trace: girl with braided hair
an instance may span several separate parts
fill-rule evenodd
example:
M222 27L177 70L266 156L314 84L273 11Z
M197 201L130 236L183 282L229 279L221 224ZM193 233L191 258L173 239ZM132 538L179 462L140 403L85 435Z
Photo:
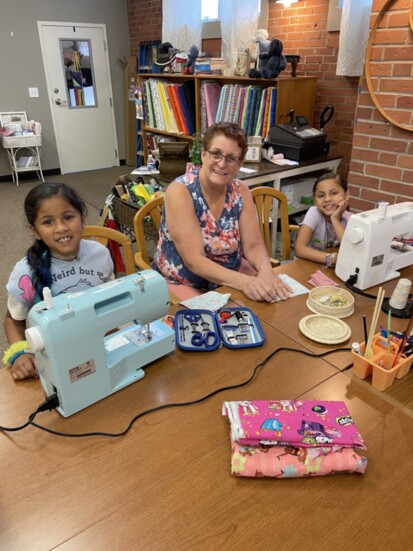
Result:
M52 296L67 292L77 292L100 284L114 278L113 263L107 248L97 242L81 239L86 217L86 206L75 190L66 184L47 182L38 185L29 192L25 200L24 208L29 227L35 239L33 245L29 248L25 257L16 264L7 283L8 298L4 329L10 346L4 354L3 363L10 368L13 379L17 380L38 376L34 357L30 352L29 347L24 335L28 313L32 306L43 299L43 288L50 288Z

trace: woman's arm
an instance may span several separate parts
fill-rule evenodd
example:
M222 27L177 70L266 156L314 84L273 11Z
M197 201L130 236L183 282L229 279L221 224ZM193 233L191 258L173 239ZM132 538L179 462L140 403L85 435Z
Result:
M240 231L243 256L258 273L252 285L264 287L263 291L273 296L273 300L275 296L285 299L291 295L292 289L286 284L275 274L270 262L269 256L259 228L257 213L250 190L246 184L241 183L241 191L243 199L243 207L240 219Z
M168 230L175 245L184 263L192 272L205 279L218 285L229 286L242 291L252 300L263 300L270 301L274 299L277 293L274 289L274 285L264 283L257 284L257 278L223 267L207 258L204 253L204 246L200 226L190 194L186 187L176 181L168 186L165 197L165 205ZM254 258L254 267L259 271L264 268L264 260L260 258L263 254L258 252ZM279 295L284 298L281 290Z

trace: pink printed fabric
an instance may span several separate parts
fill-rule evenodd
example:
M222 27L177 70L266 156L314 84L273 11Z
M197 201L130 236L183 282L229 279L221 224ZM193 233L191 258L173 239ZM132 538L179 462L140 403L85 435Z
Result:
M231 473L237 476L286 478L320 476L342 472L355 473L353 472L364 473L367 465L367 459L359 454L352 448L312 448L285 446L243 446L236 442L232 442Z
M309 283L315 287L326 286L330 286L339 287L340 285L325 274L321 271L319 270L312 274L310 280L308 280L308 284Z
M356 449L367 449L344 402L338 401L316 401L274 400L272 401L253 401L225 402L223 406L223 414L228 416L231 425L232 473L241 476L266 476L282 478L325 475L337 472L355 472L364 473L368 460L357 453Z

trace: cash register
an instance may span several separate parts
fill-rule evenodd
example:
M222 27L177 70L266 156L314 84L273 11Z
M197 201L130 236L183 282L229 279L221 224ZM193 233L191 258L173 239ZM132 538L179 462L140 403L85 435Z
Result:
M312 159L324 154L327 154L329 150L329 142L326 142L326 134L319 130L310 126L304 115L297 115L294 120L287 124L277 124L270 127L268 137L264 144L264 148L268 149L271 147L275 153L282 153L288 159L298 161L302 161Z

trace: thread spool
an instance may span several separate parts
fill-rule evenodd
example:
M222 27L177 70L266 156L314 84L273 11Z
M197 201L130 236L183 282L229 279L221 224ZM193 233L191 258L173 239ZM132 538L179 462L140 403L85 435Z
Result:
M402 310L405 308L408 300L410 289L413 283L409 279L405 278L401 278L398 282L396 287L394 290L389 302L390 307Z

